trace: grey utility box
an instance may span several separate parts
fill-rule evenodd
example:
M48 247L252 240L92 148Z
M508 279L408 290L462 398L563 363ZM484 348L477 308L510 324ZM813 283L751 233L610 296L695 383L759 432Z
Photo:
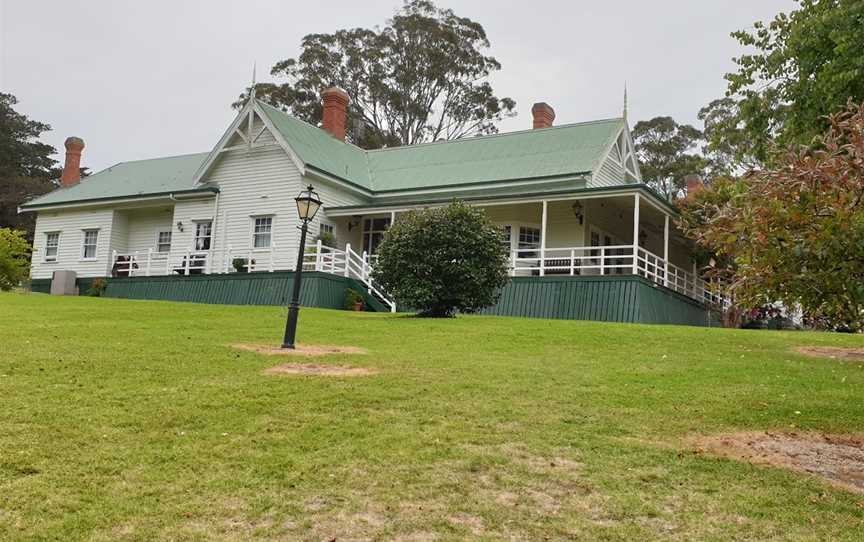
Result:
M53 272L50 290L50 295L78 295L78 290L76 284L76 280L77 276L75 271L58 270Z

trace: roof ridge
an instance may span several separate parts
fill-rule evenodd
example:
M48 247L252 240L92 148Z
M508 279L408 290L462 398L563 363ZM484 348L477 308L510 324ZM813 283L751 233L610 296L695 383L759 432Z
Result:
M544 128L527 129L448 140L442 140L374 149L364 149L350 142L333 138L334 141L359 150L367 154L395 150L401 150L418 147L439 144L454 143L458 142L488 139L513 135L551 131L561 129L587 125L620 121L624 121L624 117L610 117L600 119L562 124ZM295 121L302 123L309 127L324 131L323 129L289 113L285 112L270 104L262 101L256 98L256 103L263 105L270 109Z
M543 128L518 130L514 131L476 136L447 140L442 140L392 147L364 150L367 153L373 153L395 150L402 150L406 149L439 144L456 143L466 141L483 140L522 134L544 132L593 124L606 123L616 121L623 121L623 117L612 117L610 118L600 119L564 124Z

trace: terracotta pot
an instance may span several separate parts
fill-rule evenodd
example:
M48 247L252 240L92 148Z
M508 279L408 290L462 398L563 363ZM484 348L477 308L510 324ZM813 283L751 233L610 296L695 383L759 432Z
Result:
M364 309L364 303L361 301L357 301L353 306L353 310L357 312L362 312Z

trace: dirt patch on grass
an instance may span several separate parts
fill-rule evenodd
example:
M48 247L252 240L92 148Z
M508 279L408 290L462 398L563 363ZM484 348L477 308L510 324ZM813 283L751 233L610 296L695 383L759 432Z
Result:
M796 347L794 350L798 353L811 357L815 357L835 359L843 361L864 362L864 348L823 347Z
M748 432L700 438L696 440L697 451L703 451L729 458L756 464L776 466L819 477L839 487L858 493L864 493L864 437L858 436L799 433Z
M249 344L231 344L232 348L268 355L289 356L314 357L337 354L367 354L366 350L358 347L346 346L315 345L297 344L295 349L284 349L280 347L271 345Z
M276 375L287 374L329 376L369 376L377 373L377 371L367 368L316 364L288 363L268 368L263 371L266 374Z

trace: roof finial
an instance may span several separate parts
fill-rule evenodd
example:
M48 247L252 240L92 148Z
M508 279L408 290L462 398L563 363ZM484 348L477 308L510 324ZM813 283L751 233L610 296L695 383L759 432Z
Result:
M627 84L625 79L624 85L623 106L623 118L626 122L627 119L628 111L628 105Z
M250 100L253 101L255 100L256 82L256 74L257 62L253 61L253 66L252 81L250 89Z

